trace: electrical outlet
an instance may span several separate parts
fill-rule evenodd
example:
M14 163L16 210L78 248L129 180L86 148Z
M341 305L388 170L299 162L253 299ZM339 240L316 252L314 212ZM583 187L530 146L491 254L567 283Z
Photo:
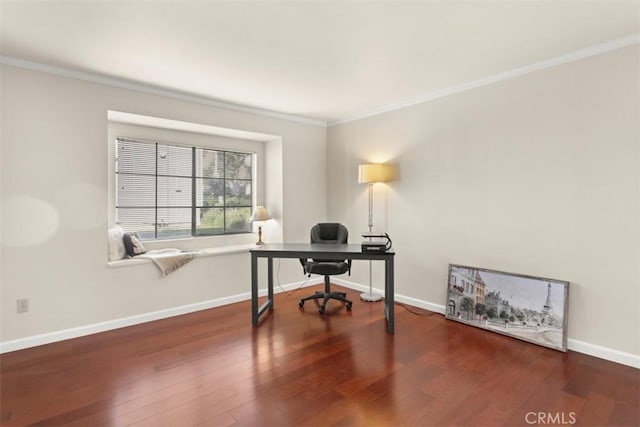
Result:
M17 299L17 313L25 313L29 311L29 300L28 298L24 298L22 299Z

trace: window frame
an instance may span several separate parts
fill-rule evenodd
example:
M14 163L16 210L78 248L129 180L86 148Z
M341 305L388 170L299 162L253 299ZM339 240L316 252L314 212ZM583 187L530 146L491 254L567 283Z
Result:
M255 208L258 188L257 169L259 165L258 153L254 151L236 148L220 148L192 143L171 142L135 137L113 136L111 145L114 153L113 163L110 169L114 186L113 199L111 207L115 224L120 225L118 218L118 209L154 209L153 237L142 239L146 242L157 242L180 239L196 239L238 235L245 235L254 233L250 222L248 230L235 230L227 228L227 210L241 208L249 208L250 215ZM122 172L118 170L118 145L120 141L152 145L155 147L155 170L153 174L145 173ZM120 175L137 176L149 176L154 178L155 201L154 206L118 206L119 195L118 180ZM158 177L163 178L188 178L191 182L191 200L189 206L158 205ZM158 150L160 146L173 147L181 149L187 148L191 150L191 170L188 176L159 173L158 166ZM191 218L189 231L189 235L162 236L159 231L160 226L158 216L158 209L189 209ZM219 206L206 206L204 202L197 204L197 180L218 179L222 181L223 197L223 204ZM210 152L223 153L223 172L222 177L205 177L197 173L196 167L198 150ZM221 209L223 224L221 233L208 233L198 232L197 216L200 209ZM229 181L239 181L249 182L251 190L251 205L227 205L227 185ZM251 155L251 172L248 178L227 177L227 157L228 153Z

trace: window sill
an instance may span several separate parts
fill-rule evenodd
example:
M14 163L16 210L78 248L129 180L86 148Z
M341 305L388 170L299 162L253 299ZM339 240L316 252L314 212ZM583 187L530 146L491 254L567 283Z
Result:
M245 244L229 246L218 247L199 249L195 249L193 250L199 254L198 258L204 257L235 254L238 253L248 253L250 249L255 247L255 244L251 243L252 244ZM152 262L150 259L142 258L129 258L115 261L108 261L106 265L110 268L116 268L133 266L135 265L148 264Z

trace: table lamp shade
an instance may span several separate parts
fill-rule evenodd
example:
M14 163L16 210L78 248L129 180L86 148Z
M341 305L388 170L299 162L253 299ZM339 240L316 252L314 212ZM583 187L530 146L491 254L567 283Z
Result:
M251 221L253 222L258 221L266 221L272 219L272 218L264 206L257 206L253 213L251 217Z
M359 165L358 172L358 183L367 183L386 182L394 180L395 171L391 165L386 164L363 164Z

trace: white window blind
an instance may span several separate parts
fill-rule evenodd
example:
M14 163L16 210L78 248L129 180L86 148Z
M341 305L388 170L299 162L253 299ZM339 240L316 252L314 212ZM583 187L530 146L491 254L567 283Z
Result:
M138 232L142 240L148 240L244 233L251 232L250 216L252 211L253 191L252 170L254 161L252 153L248 153L183 146L121 138L116 138L116 221L125 231Z

